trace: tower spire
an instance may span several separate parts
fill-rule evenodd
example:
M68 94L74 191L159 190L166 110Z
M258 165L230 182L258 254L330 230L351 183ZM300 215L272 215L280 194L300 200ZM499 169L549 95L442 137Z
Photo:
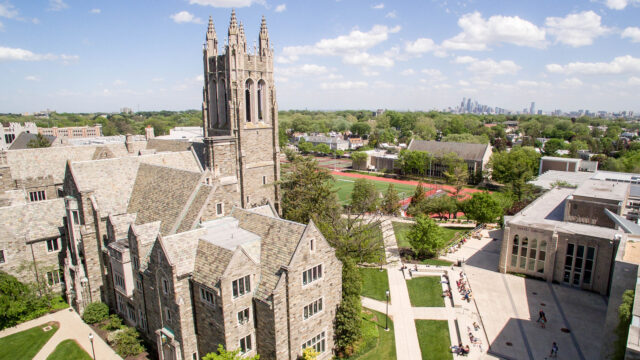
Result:
M236 16L235 9L232 9L230 23L228 31L228 35L237 34L238 34L238 25Z
M214 25L213 22L211 15L209 18L208 28L206 36L207 51L210 56L217 55L217 51L218 43Z
M264 56L268 54L269 52L269 39L266 21L266 19L264 15L262 17L261 27L259 37L259 52L260 56Z

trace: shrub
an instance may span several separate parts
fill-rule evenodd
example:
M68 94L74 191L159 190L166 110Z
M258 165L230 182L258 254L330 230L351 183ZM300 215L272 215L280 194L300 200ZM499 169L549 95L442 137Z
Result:
M113 314L111 315L110 315L107 321L101 328L109 331L121 329L123 326L122 321L118 315Z
M107 305L101 302L96 302L88 304L85 309L83 315L83 319L86 323L90 324L94 324L104 320L109 316L109 310Z
M135 356L146 350L142 345L139 338L139 334L135 328L126 326L112 333L108 336L108 340L113 347L117 354L124 358L128 356Z

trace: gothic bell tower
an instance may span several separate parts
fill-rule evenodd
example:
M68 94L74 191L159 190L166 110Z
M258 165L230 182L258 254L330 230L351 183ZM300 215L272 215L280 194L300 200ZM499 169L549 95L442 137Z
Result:
M218 43L213 22L210 17L203 51L204 71L203 104L202 102L204 139L206 151L205 167L212 172L214 178L224 178L228 182L230 177L235 176L238 182L242 206L246 208L271 202L279 212L279 188L277 184L280 177L278 133L278 116L273 73L273 50L269 46L269 38L266 21L263 16L260 28L258 46L248 47L243 24L237 21L235 10L232 10L227 37L222 54L218 54Z

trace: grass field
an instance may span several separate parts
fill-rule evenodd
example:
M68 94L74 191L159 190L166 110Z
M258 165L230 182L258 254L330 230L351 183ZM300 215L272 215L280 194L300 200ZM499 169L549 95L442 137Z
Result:
M387 270L380 271L379 268L359 268L360 273L362 280L362 291L361 295L363 296L382 301L386 301L386 292L389 288Z
M453 355L450 350L451 343L448 326L448 322L445 320L415 320L419 343L423 360L453 360Z
M442 291L441 278L433 276L427 276L423 277L416 277L406 281L409 293L411 305L414 307L444 307L444 299L442 296Z
M392 222L393 227L397 242L399 247L411 247L407 236L413 225L410 223ZM459 232L469 231L471 229L465 228L445 227L441 227L442 232L442 236L448 241L454 238L455 235Z
M356 355L349 358L351 360L396 360L394 328L392 320L388 318L388 323L389 331L385 331L385 322L386 318L385 314L374 311L369 309L363 308L362 315L362 322L363 342Z
M58 344L55 349L47 358L47 360L63 360L67 359L82 360L92 360L91 356L79 346L75 340L71 339L67 339Z
M32 359L54 334L58 329L57 323L54 323L51 330L47 331L42 331L46 324L45 324L17 333L5 337L0 339L0 360L13 360Z
M333 175L334 179L336 180L334 190L337 190L337 194L340 202L343 204L347 204L350 202L351 196L356 178L337 175ZM401 196L399 197L404 198L413 195L416 186L396 183L393 183L396 190ZM384 181L368 180L373 182L377 190L383 194L385 193L390 183ZM404 192L404 195L400 194Z

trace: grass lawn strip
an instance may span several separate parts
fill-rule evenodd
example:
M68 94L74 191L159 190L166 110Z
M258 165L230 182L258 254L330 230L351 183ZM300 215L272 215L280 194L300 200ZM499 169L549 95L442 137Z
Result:
M442 296L442 291L441 278L438 276L427 276L423 277L416 277L406 281L410 299L412 307L444 307L444 300Z
M407 237L409 233L413 226L413 223L393 222L392 223L397 242L399 247L403 247L412 248ZM441 233L443 238L447 240L447 242L451 241L457 233L458 233L472 230L468 228L452 227L441 227L442 232Z
M27 330L0 338L0 360L29 360L33 358L54 334L58 329L58 323L49 323L40 325ZM41 330L47 325L51 325L52 329L48 331Z
M58 344L54 351L47 357L47 360L64 360L68 359L81 360L92 360L91 356L83 349L79 346L75 340L71 339L67 339Z
M392 320L388 320L389 331L385 331L385 322L386 318L385 314L381 313L363 307L362 317L363 339L363 343L357 354L351 357L350 360L395 360L396 358L394 327ZM377 336L374 334L377 329Z
M445 266L447 267L453 265L453 262L445 260L437 259L426 259L421 261L422 264L431 265L441 266Z
M363 281L362 290L362 296L382 301L386 301L386 292L389 288L387 270L380 271L379 268L359 268L360 274Z
M338 197L341 204L348 204L351 199L351 195L355 182L357 178L336 175L332 175L336 181L335 180L334 190L337 190ZM402 199L403 198L413 195L416 185L411 185L394 183L394 187ZM369 180L374 184L377 190L383 194L385 194L390 183L385 181Z
M453 355L450 350L451 342L449 333L448 322L445 320L415 320L419 343L423 360L449 360L453 359Z

